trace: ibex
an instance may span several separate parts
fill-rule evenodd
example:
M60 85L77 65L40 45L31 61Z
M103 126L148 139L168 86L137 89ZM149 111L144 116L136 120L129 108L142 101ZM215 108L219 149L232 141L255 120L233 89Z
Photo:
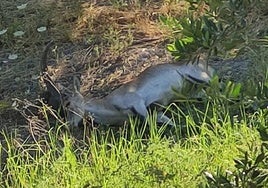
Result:
M190 64L182 64L184 65L166 63L152 66L143 71L137 78L123 85L101 99L92 98L87 100L80 94L79 83L75 81L75 91L72 96L68 100L69 104L67 108L67 119L71 125L78 125L85 116L92 118L94 122L99 124L120 125L128 121L130 116L138 116L144 119L148 117L148 108L154 104L167 105L171 103L176 97L174 90L180 92L183 88L184 82L199 83L203 83L207 84L210 82L213 72L213 68L207 67L200 63ZM157 122L173 125L172 121L168 117L164 115L162 111L157 111Z

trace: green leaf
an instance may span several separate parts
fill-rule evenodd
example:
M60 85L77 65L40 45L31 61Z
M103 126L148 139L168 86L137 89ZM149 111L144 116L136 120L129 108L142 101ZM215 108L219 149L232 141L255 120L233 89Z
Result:
M257 182L258 185L263 183L265 179L266 180L268 176L268 175L266 172L265 174L258 176L256 184Z
M209 20L207 16L203 16L203 19L204 23L209 30L215 32L219 31L218 30L218 29L215 23L210 19Z
M205 34L205 40L208 42L210 38L210 36L209 31L206 31Z
M239 48L237 47L245 41L241 39L233 39L235 40L230 40L225 42L224 44L223 42L223 45L226 51L233 50L231 49L237 48Z
M182 55L181 54L179 51L173 51L175 52L171 52L171 55L175 57L177 59L181 58Z
M253 179L257 178L260 174L260 171L255 171L257 170L253 171L252 175L251 176L252 180Z
M186 37L182 39L181 39L185 44L194 42L194 38L192 37Z
M176 49L174 45L175 44L168 44L167 46L167 50L171 52L176 51Z
M256 159L254 164L257 165L262 162L263 162L263 161L267 156L266 157L265 153L262 153L258 155Z
M234 84L233 87L232 91L230 95L232 96L230 97L236 98L240 95L241 87L242 86L241 83L237 83L239 84Z
M235 166L236 168L240 169L244 167L244 163L242 161L235 159L234 158Z
M182 40L176 40L175 42L175 46L177 50L181 52L185 52L186 50L186 43Z

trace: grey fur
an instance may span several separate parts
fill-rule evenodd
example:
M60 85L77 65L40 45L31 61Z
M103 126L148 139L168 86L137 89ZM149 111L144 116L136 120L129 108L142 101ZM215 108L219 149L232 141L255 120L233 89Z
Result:
M105 124L120 125L129 120L129 116L139 116L145 119L148 115L148 111L147 108L151 105L155 104L166 105L170 104L176 97L174 90L178 91L182 91L184 81L187 80L193 83L203 83L207 84L209 83L213 73L213 69L209 67L206 68L203 64L199 63L200 64L186 64L182 65L174 64L161 64L150 67L144 71L135 79L127 83L116 89L104 98L98 99L93 98L87 101L83 97L77 89L74 95L69 99L70 103L68 110L68 120L71 125L78 125L78 122L87 114L92 117L93 121L99 124ZM157 122L162 123L166 123L173 125L172 121L159 110L157 117ZM74 87L79 89L79 86Z

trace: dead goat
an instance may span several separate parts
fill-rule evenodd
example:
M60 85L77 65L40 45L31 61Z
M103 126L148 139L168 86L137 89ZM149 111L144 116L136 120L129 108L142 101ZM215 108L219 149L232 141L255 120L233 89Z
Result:
M68 120L71 125L78 125L85 116L92 118L94 122L99 124L120 125L129 120L129 116L138 116L144 119L148 117L148 108L155 104L166 106L176 99L176 93L173 91L180 92L183 88L184 82L189 82L193 84L200 83L209 84L213 73L213 69L209 67L206 67L202 64L185 64L181 65L175 64L170 64L165 64L155 65L146 69L135 79L121 86L103 98L99 99L93 98L86 100L81 94L79 90L79 82L75 82L75 91L73 96L69 100L70 104L67 111L67 116ZM166 123L173 126L173 122L161 111L157 111L157 123Z

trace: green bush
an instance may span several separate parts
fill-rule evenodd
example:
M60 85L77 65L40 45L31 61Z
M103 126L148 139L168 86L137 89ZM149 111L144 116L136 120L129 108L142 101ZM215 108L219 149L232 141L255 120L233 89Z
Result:
M163 23L171 27L175 31L174 34L175 39L174 43L168 45L167 48L175 58L195 60L201 56L208 58L212 55L219 55L224 56L235 55L243 51L256 43L258 31L252 29L252 21L248 18L253 16L252 12L257 11L257 6L264 5L264 2L259 0L187 0L189 7L188 15L182 18L170 18L162 16L160 19Z

